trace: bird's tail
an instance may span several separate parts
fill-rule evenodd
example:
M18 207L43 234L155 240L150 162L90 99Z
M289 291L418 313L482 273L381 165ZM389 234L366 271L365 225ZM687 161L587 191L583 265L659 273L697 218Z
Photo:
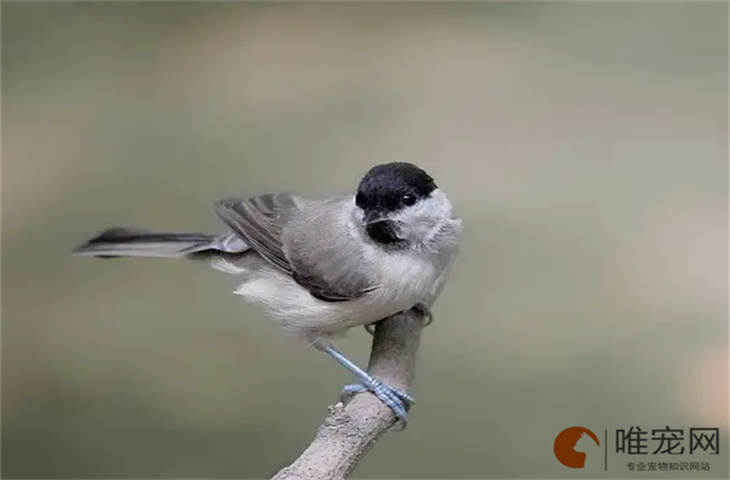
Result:
M103 232L77 247L73 251L74 255L106 258L121 257L147 257L180 258L215 247L212 245L218 237L213 235L198 233L164 233L131 228L117 227Z

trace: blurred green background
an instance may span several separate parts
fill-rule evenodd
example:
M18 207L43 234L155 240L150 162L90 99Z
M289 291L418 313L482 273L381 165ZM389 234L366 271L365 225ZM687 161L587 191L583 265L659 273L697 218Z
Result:
M270 476L301 453L350 376L329 359L284 335L258 310L232 295L234 280L198 264L160 260L97 261L70 257L72 247L105 227L119 225L189 231L221 229L210 204L221 197L288 190L315 197L353 190L362 174L375 163L406 160L423 166L449 194L465 224L462 255L424 336L413 392L418 400L406 432L387 435L355 471L359 478L625 477L627 457L609 455L609 472L603 473L602 449L589 453L586 470L572 471L555 461L551 443L562 429L580 424L602 437L604 429L721 427L721 455L710 457L712 471L678 476L727 478L728 412L727 3L469 3L455 4L2 2L2 472L5 478L253 478ZM368 361L369 337L360 329L339 343L359 364Z

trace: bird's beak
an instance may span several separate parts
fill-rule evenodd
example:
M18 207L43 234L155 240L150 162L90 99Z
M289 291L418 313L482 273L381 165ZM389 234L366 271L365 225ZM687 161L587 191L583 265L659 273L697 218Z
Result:
M384 221L388 219L386 215L380 212L374 211L369 211L365 213L363 221L366 226Z

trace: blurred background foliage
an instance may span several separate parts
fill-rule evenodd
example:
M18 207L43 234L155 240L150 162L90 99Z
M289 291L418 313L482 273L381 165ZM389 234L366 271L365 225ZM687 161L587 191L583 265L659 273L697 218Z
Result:
M232 296L233 280L197 264L159 260L95 261L70 257L70 248L106 226L123 225L188 231L221 229L210 203L225 196L288 190L314 196L353 190L360 176L375 163L406 160L424 166L449 194L465 224L462 256L424 337L414 389L417 402L408 431L388 435L362 463L355 476L374 478L559 477L572 474L553 457L552 441L561 430L577 424L591 429L721 427L723 452L712 460L712 476L727 478L728 387L727 180L727 3L414 3L2 2L2 465L5 478L252 478L269 476L301 453L342 386L353 379L327 358L283 335L255 308ZM626 457L611 456L607 474L601 457L590 454L581 476L623 476ZM369 336L356 330L339 345L362 364L368 360Z

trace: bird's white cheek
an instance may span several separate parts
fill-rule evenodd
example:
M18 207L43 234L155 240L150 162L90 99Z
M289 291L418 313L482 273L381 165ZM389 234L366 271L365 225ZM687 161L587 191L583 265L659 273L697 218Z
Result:
M436 227L436 223L433 218L423 216L415 217L410 219L406 222L401 223L401 231L404 237L408 239L415 240L423 239L431 234L429 233Z

